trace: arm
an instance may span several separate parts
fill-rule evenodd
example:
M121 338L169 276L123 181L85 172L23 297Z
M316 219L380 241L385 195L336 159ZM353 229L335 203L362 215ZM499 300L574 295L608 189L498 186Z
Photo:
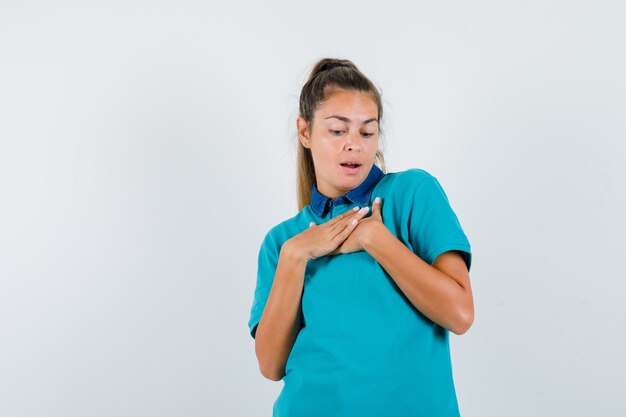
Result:
M301 327L301 302L304 285L304 277L308 260L327 255L336 249L355 229L357 223L368 210L349 210L320 225L311 222L309 228L295 235L282 244L273 274L273 280L255 334L255 349L261 373L269 379L278 381L284 376L286 363ZM267 275L268 279L271 272L265 271Z
M382 222L368 222L368 230L363 235L363 249L370 253L395 281L398 286L416 308L434 322L459 335L465 333L473 323L474 315L473 300L468 270L461 256L457 252L449 251L440 255L431 266L410 250L389 231Z
M269 295L256 331L255 340L255 350L262 375L271 380L278 381L284 376L286 363L300 328L300 308L307 258L301 256L295 251L290 250L290 246L286 242L281 249L273 283Z

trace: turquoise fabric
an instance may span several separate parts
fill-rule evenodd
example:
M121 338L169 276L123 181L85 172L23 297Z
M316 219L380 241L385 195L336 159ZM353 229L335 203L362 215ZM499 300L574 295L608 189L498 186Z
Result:
M358 417L459 416L449 350L449 332L422 315L410 302L376 260L365 251L324 257L307 262L302 299L302 326L286 363L283 389L273 405L273 417ZM395 173L387 173L376 183L370 195L370 206L376 196L382 197L382 221L392 233L418 256L431 265L442 252L460 250L469 269L471 265L471 251L469 242L438 180L425 170L415 168ZM248 326L253 338L270 290L282 244L288 239L309 227L311 221L320 224L354 207L354 202L345 201L319 217L308 204L296 215L271 228L263 240L259 251L257 281Z

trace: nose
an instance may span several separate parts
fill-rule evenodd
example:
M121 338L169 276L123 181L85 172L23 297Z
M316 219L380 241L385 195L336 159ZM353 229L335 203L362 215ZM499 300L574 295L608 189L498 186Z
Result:
M359 133L358 131L355 133L346 135L346 137L345 148L349 151L353 151L360 150L360 146L359 139L355 138L355 136L359 137Z

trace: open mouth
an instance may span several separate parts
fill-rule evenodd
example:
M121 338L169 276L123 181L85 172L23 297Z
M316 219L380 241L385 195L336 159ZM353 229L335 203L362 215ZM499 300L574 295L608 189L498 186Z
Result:
M360 169L361 164L351 163L343 163L339 165L341 165L344 171L345 172L349 174L356 174Z

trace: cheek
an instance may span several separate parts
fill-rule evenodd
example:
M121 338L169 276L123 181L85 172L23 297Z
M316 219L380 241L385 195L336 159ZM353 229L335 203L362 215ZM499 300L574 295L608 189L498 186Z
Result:
M337 153L341 151L341 144L337 141L324 141L324 142L320 144L318 151L321 155L322 154L330 156L337 155Z
M333 165L334 161L336 160L338 151L328 146L319 146L319 147L312 149L312 154L314 161L319 166L328 166Z
M363 151L368 154L375 153L378 147L378 146L377 142L373 141L369 142L364 142L363 145Z

